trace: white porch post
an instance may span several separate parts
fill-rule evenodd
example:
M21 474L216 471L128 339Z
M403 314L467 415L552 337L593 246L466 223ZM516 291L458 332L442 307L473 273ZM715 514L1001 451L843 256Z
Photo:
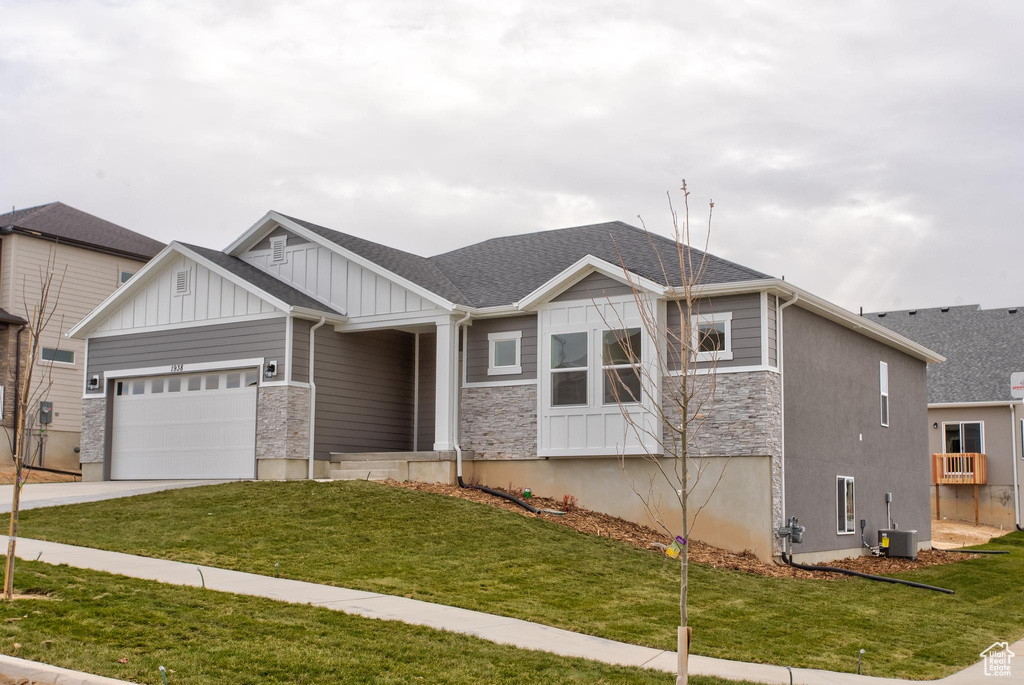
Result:
M437 321L436 327L435 402L435 440L433 449L439 451L453 450L455 445L455 428L452 424L455 404L458 398L457 386L458 360L458 337L454 317L443 317Z

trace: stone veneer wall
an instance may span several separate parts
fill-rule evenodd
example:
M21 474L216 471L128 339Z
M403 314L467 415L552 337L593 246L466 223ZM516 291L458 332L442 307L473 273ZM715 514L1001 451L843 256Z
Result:
M309 452L309 429L310 389L296 386L271 386L259 388L257 406L256 456L258 460L271 459L296 459L307 460Z
M102 464L104 460L106 425L106 411L107 397L98 396L94 398L82 399L82 424L80 450L79 458L82 464Z
M464 450L472 450L476 459L532 459L537 457L537 384L521 384L504 386L463 388L461 400L461 444Z
M713 400L706 402L701 412L707 417L690 447L700 457L728 456L733 457L766 456L771 458L772 508L772 531L776 530L783 525L782 516L783 471L782 456L782 408L781 377L778 373L767 371L728 373L691 377L705 393L713 391ZM666 376L663 381L663 401L678 391L679 376ZM679 412L670 401L664 401L668 421L679 422ZM670 432L667 425L664 430L665 445L671 444ZM782 551L776 540L776 552Z

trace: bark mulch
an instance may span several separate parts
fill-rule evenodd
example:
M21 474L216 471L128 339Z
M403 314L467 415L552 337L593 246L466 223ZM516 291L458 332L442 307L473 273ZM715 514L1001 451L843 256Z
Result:
M526 517L541 518L573 529L579 532L617 540L641 549L662 553L658 546L670 543L670 537L651 528L602 513L574 506L564 515L534 514L510 502L475 489L458 487L454 485L386 480L390 486L461 498L504 509ZM833 580L849 578L841 574L809 571L762 561L749 551L739 553L731 552L694 540L689 543L689 559L716 568L735 570L762 576ZM880 575L892 574L933 565L952 563L977 556L925 550L920 552L917 560L864 556L829 562L826 565ZM561 510L565 509L562 501L534 496L529 501L534 507Z

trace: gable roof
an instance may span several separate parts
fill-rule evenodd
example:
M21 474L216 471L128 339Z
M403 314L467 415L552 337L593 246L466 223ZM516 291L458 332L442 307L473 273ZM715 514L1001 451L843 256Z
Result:
M927 373L928 400L929 404L944 403L1010 401L1010 374L1024 369L1024 308L983 309L978 305L961 306L864 314L865 317L942 354L947 361L929 365Z
M631 272L656 283L671 285L682 285L681 269L674 241L619 221L588 225L494 238L428 258L416 255L282 214L286 218L328 240L454 303L478 308L511 305L537 289L589 254L619 268L623 262ZM772 278L766 274L707 253L704 284L730 283ZM705 253L693 249L693 262L698 263Z
M84 247L116 252L135 257L143 261L150 259L164 248L163 244L146 236L59 202L47 204L15 211L0 215L0 227L11 226L15 228L38 233L45 237Z
M252 265L238 258L217 250L186 243L174 243L184 247L275 298L291 306L343 316L344 314Z

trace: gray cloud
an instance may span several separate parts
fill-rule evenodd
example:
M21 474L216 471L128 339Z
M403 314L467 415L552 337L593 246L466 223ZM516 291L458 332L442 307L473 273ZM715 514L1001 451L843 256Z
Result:
M955 303L1021 304L1021 240L1024 86L1014 72L1024 55L1018 39L1024 8L1011 3L872 2L849 6L830 3L540 3L512 4L377 2L167 4L142 2L0 2L0 157L0 202L25 206L57 199L165 240L178 238L220 247L271 208L426 255L492 236L641 215L652 230L669 231L665 191L689 179L695 216L703 224L708 197L716 201L711 251L792 281L850 308L882 309Z

